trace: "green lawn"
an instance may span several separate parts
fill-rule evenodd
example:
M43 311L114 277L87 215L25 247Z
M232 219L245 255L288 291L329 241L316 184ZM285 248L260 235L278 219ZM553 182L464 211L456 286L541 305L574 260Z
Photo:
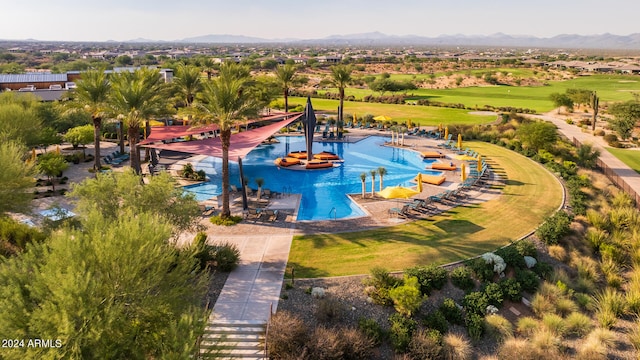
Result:
M437 102L463 104L468 107L477 107L482 108L485 104L497 107L509 106L513 107L534 109L539 112L547 112L554 108L554 103L548 99L551 93L563 93L570 88L575 88L593 90L598 92L601 102L633 100L633 92L640 92L640 77L631 75L594 75L578 77L574 79L565 81L548 81L546 86L493 86L446 89L421 89L408 91L412 100L425 99ZM346 88L346 96L352 95L359 99L373 93L367 89ZM520 78L528 75L520 69L495 69L519 74ZM414 75L391 75L395 79L411 79ZM416 79L425 78L424 74L416 75ZM485 69L478 72L483 73L490 69ZM337 92L336 88L327 91ZM463 76L467 72L458 72Z
M389 116L400 123L403 123L410 119L415 123L422 125L455 124L479 124L492 122L496 120L496 116L485 116L473 115L467 110L433 107L391 104L368 103L361 102L345 102L344 109L346 114L355 114L359 118L366 114L373 114L374 116L383 115ZM336 113L340 101L315 98L312 102L314 110L319 111L324 111ZM289 102L290 106L302 105L306 104L306 99L298 97L290 97Z
M496 172L507 179L501 196L478 205L459 207L438 216L408 224L368 231L337 234L328 234L294 237L288 264L296 268L296 277L314 277L365 274L374 266L382 266L390 270L401 270L417 264L442 264L471 257L497 248L531 231L559 206L562 198L562 189L554 177L543 167L520 155L499 146L471 141L467 145L484 155Z
M640 151L636 150L630 150L615 148L607 148L606 150L608 151L635 171L640 173Z

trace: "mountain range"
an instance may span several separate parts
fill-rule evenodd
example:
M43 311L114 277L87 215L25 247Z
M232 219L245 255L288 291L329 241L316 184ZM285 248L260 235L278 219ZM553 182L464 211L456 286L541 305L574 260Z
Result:
M459 34L430 37L411 35L389 35L378 32L343 35L336 35L315 39L269 39L239 35L221 34L212 34L175 40L171 42L187 43L252 44L281 43L305 45L321 44L326 45L358 45L381 46L389 45L422 46L507 46L511 47L564 48L615 49L640 49L640 32L628 35L603 34L591 35L564 34L546 38L526 35L512 35L501 33L489 35L467 35ZM130 42L155 42L147 39L135 39Z

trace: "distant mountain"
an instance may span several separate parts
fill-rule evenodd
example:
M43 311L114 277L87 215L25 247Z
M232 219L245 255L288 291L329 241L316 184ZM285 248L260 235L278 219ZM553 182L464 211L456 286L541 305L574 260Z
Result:
M135 38L137 39L132 39L125 42L132 43L152 43L165 42L162 40L154 40L143 38Z
M186 38L181 40L177 40L178 42L195 43L263 43L274 42L278 40L272 40L261 38L244 36L242 35L218 34L210 34L201 36Z

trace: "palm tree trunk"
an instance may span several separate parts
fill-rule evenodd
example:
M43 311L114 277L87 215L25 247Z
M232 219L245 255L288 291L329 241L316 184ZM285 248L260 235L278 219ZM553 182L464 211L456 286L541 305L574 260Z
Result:
M124 123L123 121L119 121L119 126L118 130L120 142L119 143L120 148L120 152L122 155L125 151L124 140Z
M100 151L101 125L102 118L98 117L93 118L94 130L94 169L96 173L101 169L100 156Z
M284 90L284 99L285 113L288 113L289 106L288 105L288 90L286 87Z
M128 130L128 138L130 149L130 157L131 167L137 175L141 173L139 152L137 145L137 140L139 132L139 126L130 126Z
M339 121L342 122L343 120L343 107L345 91L344 88L340 88L340 107L338 117L339 115Z
M229 152L231 129L220 130L220 134L222 146L222 193L223 197L221 217L226 218L230 217L229 180Z

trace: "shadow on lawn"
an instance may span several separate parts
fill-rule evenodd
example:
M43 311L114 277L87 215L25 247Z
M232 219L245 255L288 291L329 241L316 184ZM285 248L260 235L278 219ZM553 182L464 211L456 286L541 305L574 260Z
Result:
M330 276L328 272L317 268L304 266L296 262L288 262L285 272L285 279L292 279L292 273L294 277L294 281L299 278L310 278L325 277Z

